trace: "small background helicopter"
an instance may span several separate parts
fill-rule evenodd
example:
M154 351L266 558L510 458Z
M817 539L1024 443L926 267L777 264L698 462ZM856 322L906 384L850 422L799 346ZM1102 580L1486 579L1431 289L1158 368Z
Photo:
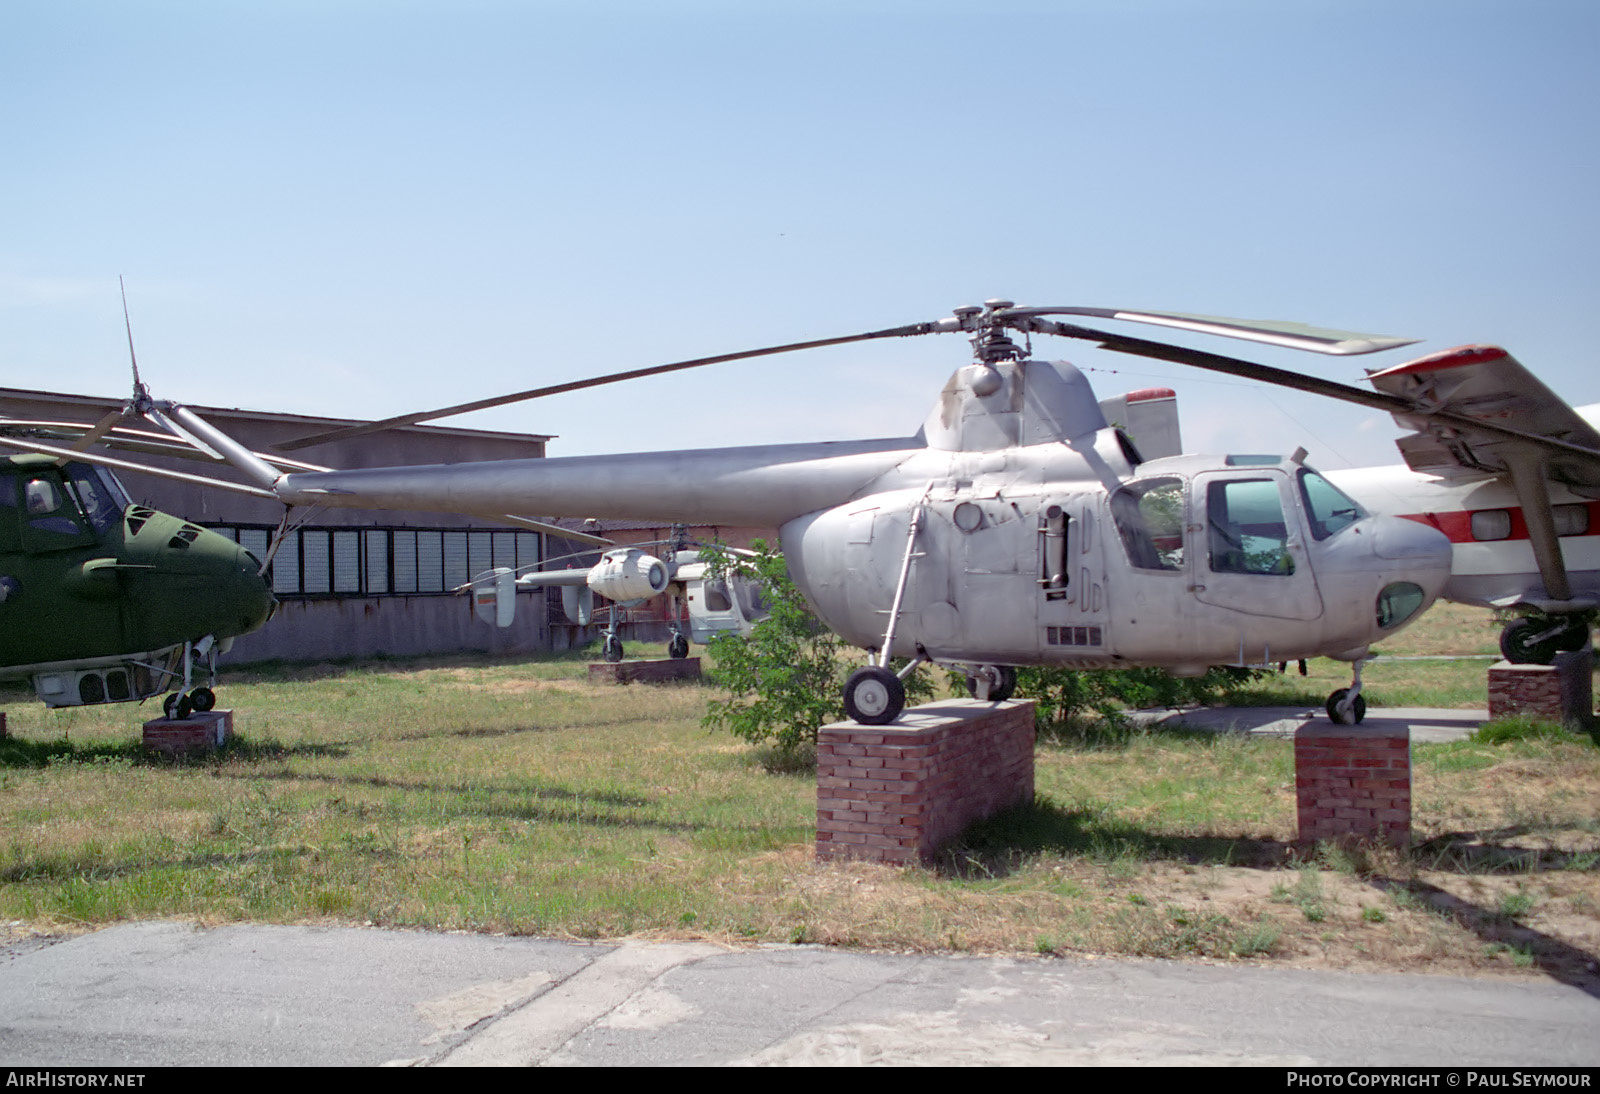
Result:
M605 598L606 625L602 635L602 656L608 661L621 661L626 654L620 631L624 611L662 596L668 600L669 658L687 658L691 641L703 645L719 633L747 634L766 613L760 585L735 574L718 574L689 536L687 527L675 524L671 540L612 547L591 564L523 573L504 566L480 573L462 590L471 592L477 617L500 627L509 626L516 613L517 590L559 588L564 616L573 624L586 627L595 620L595 595ZM689 634L683 633L681 604L688 614ZM724 546L721 551L749 555L748 551ZM644 549L664 547L668 548L655 554ZM559 556L540 565L563 562Z
M219 436L205 438L288 504L655 518L687 522L778 526L791 574L826 625L876 657L846 684L846 709L860 721L892 722L904 704L902 677L887 669L890 655L962 667L980 699L1008 696L1019 664L1059 664L1083 669L1153 664L1195 674L1214 664L1258 664L1325 654L1354 663L1352 683L1329 696L1329 715L1347 723L1362 718L1360 663L1371 643L1401 627L1432 603L1449 577L1450 545L1444 534L1413 521L1373 515L1303 463L1303 451L1286 457L1146 456L1126 431L1111 425L1082 375L1068 363L1036 361L1007 332L1086 338L1110 349L1191 363L1231 359L1047 319L1064 313L1142 322L1327 353L1366 353L1408 344L1401 340L1280 323L1075 307L1023 308L995 299L937 321L639 369L307 437L279 448L310 447L361 432L548 394L725 361L863 340L944 332L969 333L977 360L954 373L916 436L875 440L281 475Z

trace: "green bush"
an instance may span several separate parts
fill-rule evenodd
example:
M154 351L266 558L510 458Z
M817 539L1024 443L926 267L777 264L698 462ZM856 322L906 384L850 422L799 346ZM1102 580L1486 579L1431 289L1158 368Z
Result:
M1040 734L1055 737L1082 737L1093 732L1094 723L1118 724L1120 710L1211 703L1229 690L1265 675L1262 670L1215 666L1199 677L1176 678L1160 667L1085 672L1056 667L1027 667L1018 669L1017 697L1036 699L1036 717Z
M703 724L726 730L752 743L772 742L781 752L792 753L815 741L819 726L843 718L842 685L847 665L843 658L845 644L814 617L788 574L782 555L760 539L753 541L754 555L745 556L712 547L701 549L713 572L755 579L761 583L769 615L756 624L750 637L724 633L713 638L707 647L715 662L713 681L731 692L728 698L711 701Z

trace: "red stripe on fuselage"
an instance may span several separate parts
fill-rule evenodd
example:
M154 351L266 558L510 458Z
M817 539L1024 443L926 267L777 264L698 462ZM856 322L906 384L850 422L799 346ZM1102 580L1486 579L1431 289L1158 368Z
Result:
M1454 543L1499 543L1529 539L1530 535L1521 506L1506 506L1472 510L1460 510L1428 513L1402 514L1403 518L1419 522L1441 531ZM1498 539L1478 540L1472 535L1471 520L1474 512L1506 511L1511 522L1510 535ZM1600 535L1600 501L1583 503L1588 511L1588 531L1579 535L1569 535L1560 537L1566 539Z

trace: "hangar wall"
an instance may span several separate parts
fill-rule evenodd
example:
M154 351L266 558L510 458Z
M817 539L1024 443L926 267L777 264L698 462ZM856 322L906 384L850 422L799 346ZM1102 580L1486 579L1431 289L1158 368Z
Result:
M309 511L309 519L285 541L271 572L281 607L264 629L236 640L229 663L281 658L294 660L475 651L494 653L531 652L551 648L552 636L543 591L520 594L515 624L502 630L475 620L468 598L448 591L488 565L533 563L543 557L543 536L481 518L433 513L330 509ZM329 467L351 468L543 457L550 436L411 425L293 453L295 458ZM285 508L273 501L127 471L116 472L135 501L230 534L260 557ZM265 451L273 443L349 424L354 421L193 405L200 416L254 450ZM122 405L120 400L0 387L0 404L8 418L91 423ZM175 470L238 482L247 481L227 464L138 453L116 453L119 457Z

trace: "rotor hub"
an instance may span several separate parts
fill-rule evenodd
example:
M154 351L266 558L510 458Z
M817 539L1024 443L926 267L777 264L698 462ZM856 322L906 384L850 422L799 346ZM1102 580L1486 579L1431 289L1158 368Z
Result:
M978 361L991 365L998 361L1017 360L1022 357L1022 351L1008 336L998 322L993 322L982 329L972 340L975 355Z

